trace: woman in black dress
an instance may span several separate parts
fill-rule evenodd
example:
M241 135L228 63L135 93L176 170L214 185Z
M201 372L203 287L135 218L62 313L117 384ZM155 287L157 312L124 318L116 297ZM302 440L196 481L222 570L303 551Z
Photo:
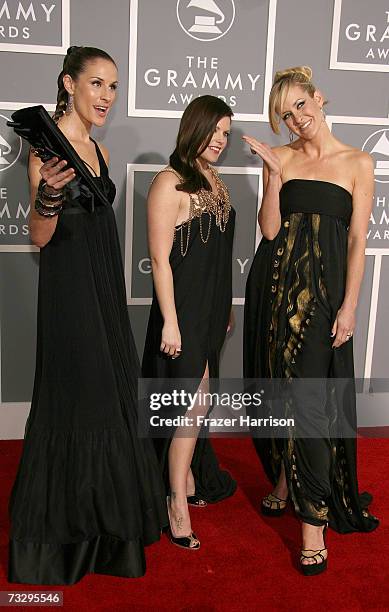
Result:
M86 212L82 199L92 197L65 162L54 158L43 165L39 159L30 154L29 170L32 208L30 223L31 239L41 250L38 301L38 325L36 371L32 404L27 424L23 452L10 502L11 528L9 551L9 581L36 584L73 584L88 572L130 577L142 576L145 571L144 546L158 540L167 521L162 482L152 442L137 438L137 380L140 369L128 316L121 254L112 204L115 197L115 187L108 175L108 151L89 137L92 126L103 126L115 98L118 78L116 64L103 50L87 47L70 47L58 80L58 101L55 116L59 127L93 174L94 179L111 204L107 206L95 199L93 212Z
M231 122L232 110L221 100L212 96L203 96L192 101L184 112L180 125L176 148L170 158L170 164L155 177L148 196L148 221L149 247L153 270L154 292L147 333L142 368L144 377L169 379L184 378L198 381L192 389L206 390L208 378L217 378L219 357L229 323L232 298L232 248L235 213L230 203L227 189L213 166L226 146ZM204 437L198 438L198 427L185 429L178 427L165 437L155 438L155 444L165 478L170 516L171 539L175 544L190 549L199 549L200 543L192 531L188 505L205 506L207 502L216 502L233 494L236 485L227 472L221 471L209 441ZM197 406L191 414L202 414L202 409Z
M290 130L290 144L272 149L250 137L244 137L250 148L264 159L264 195L258 219L263 237L254 259L247 283L244 330L244 372L246 378L265 377L291 379L292 387L300 379L299 393L288 407L288 416L302 417L300 424L307 437L296 436L293 429L285 439L254 439L256 449L275 488L262 501L261 510L268 515L279 516L286 509L288 493L302 524L303 548L299 565L304 574L317 574L327 567L327 552L324 541L324 530L327 523L341 533L373 530L379 522L366 509L371 496L358 494L355 438L356 424L352 337L355 325L355 311L364 268L365 243L374 190L373 165L369 155L340 142L329 131L323 110L324 98L311 82L312 72L306 66L276 73L269 100L269 113L272 130L279 134L279 117ZM348 381L340 400L340 385L329 385L330 378ZM301 379L315 379L314 384L309 384Z

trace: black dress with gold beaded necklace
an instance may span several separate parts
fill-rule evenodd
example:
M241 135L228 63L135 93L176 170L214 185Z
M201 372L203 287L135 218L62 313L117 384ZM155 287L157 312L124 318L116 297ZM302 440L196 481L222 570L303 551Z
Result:
M352 339L336 349L332 348L331 328L344 298L347 267L348 228L352 211L352 196L347 190L333 183L317 180L292 179L283 184L280 194L281 229L273 241L262 239L255 256L247 281L244 328L244 374L246 378L268 378L302 380L315 379L320 384L310 385L305 397L297 397L300 413L313 432L317 428L327 434L322 436L296 437L292 431L283 439L253 437L255 446L270 481L276 484L283 461L291 499L298 515L304 522L319 526L327 523L339 532L370 531L377 527L379 521L368 512L367 505L372 500L369 494L359 495L356 468L356 437L342 432L356 431L355 393ZM330 379L347 381L341 403L325 386Z
M142 370L144 378L175 379L202 379L207 363L210 378L218 378L220 352L225 339L232 302L232 250L235 220L235 212L230 203L228 191L215 169L210 167L217 189L217 195L204 189L190 195L190 207L188 220L176 227L170 259L173 277L175 303L182 344L182 352L179 358L173 360L160 351L163 320L156 295L154 290L144 350ZM236 483L227 472L220 469L208 437L200 437L197 441L191 466L195 481L196 495L209 502L217 502L233 494L236 488ZM168 489L168 453L171 437L161 437L154 441ZM181 182L181 176L169 165L161 172L173 172Z

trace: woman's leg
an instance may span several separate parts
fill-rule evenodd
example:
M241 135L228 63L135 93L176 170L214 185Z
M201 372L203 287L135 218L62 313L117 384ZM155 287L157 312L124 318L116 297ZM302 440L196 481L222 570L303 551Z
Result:
M192 470L190 467L187 475L186 492L187 496L191 496L195 495L195 482Z
M264 497L262 500L262 510L265 514L276 515L281 515L286 508L288 495L288 486L285 471L285 466L283 461L281 461L280 474L277 482L272 492Z
M285 466L283 462L281 464L281 469L279 478L277 483L272 493L279 498L283 500L286 500L288 496L288 487L285 472Z
M170 515L172 532L175 537L182 537L189 536L192 530L187 500L187 494L193 494L193 489L188 493L187 485L194 486L194 481L190 467L199 431L201 427L196 425L196 417L207 413L210 406L197 403L192 410L184 415L193 419L194 424L191 426L177 428L174 436L170 445L168 457L169 467L170 495ZM208 363L198 390L204 393L208 392L209 386L208 382L209 378Z

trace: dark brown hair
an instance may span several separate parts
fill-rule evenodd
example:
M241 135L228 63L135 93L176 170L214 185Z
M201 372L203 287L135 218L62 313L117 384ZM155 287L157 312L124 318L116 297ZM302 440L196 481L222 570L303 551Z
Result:
M68 102L68 94L64 86L63 79L64 75L68 74L75 80L77 80L78 76L84 71L87 63L96 59L101 58L110 61L116 66L115 62L109 54L102 50L94 47L72 46L67 49L67 54L64 59L63 68L59 75L57 80L58 88L56 109L52 118L56 121L65 113Z
M201 189L212 190L211 186L198 167L196 160L205 150L212 138L218 122L225 117L233 117L232 109L222 100L212 95L205 95L194 99L187 107L182 116L177 137L176 147L169 160L170 166L176 170L184 180L176 186L177 190L194 193Z

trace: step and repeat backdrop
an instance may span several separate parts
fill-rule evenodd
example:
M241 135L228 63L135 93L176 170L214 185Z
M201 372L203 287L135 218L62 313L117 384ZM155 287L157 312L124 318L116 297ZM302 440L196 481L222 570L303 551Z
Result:
M387 0L325 0L113 0L0 0L0 262L1 296L0 357L0 438L22 438L32 392L35 359L36 315L39 251L30 244L28 232L29 196L26 170L27 146L5 125L13 110L36 103L53 110L56 97L56 80L69 44L98 46L108 51L117 60L120 76L119 96L106 126L94 135L111 150L111 174L119 190L115 208L125 264L128 307L139 351L141 355L151 295L150 261L147 251L145 205L148 188L154 173L164 166L173 148L182 110L194 97L207 93L222 97L232 108L235 115L230 144L220 163L220 171L228 185L237 214L237 228L233 255L235 330L225 343L220 373L226 377L240 377L242 366L242 329L245 281L260 237L255 218L261 201L262 164L244 145L241 135L250 134L273 145L288 141L286 131L279 138L272 135L268 124L267 101L274 71L289 66L307 64L313 67L315 82L329 101L326 119L332 131L338 138L373 155L375 166L375 199L368 232L366 268L358 313L358 327L355 337L356 376L365 379L358 397L359 423L364 426L389 425L388 395L383 379L388 378L389 336L386 305L389 298L389 5Z

